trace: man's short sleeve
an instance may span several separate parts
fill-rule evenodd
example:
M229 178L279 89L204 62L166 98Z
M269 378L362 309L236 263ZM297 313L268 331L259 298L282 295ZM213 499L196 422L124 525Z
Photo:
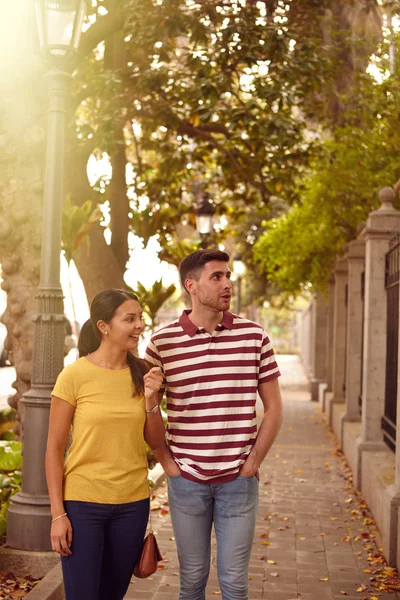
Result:
M55 386L51 394L66 401L75 407L77 403L77 400L75 386L75 380L73 374L73 363L62 370L57 379Z
M155 344L151 338L146 350L144 358L148 362L153 366L156 366L161 368L164 373L162 359ZM159 391L162 393L165 391L165 375L164 377L164 382Z
M151 339L149 343L145 352L145 357L144 355L145 360L152 364L153 366L157 366L163 368L162 360L160 356L157 348L153 341L153 339Z
M275 354L270 340L266 333L264 331L261 350L260 365L258 381L259 384L267 382L276 378L280 376L279 369L276 360Z

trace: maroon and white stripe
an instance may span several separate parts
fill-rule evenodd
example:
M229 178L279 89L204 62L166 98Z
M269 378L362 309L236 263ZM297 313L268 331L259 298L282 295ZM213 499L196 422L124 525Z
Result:
M223 321L212 334L196 327L187 316L190 311L184 311L181 318L154 334L148 346L145 358L154 365L161 366L164 371L168 418L167 435L169 446L185 477L200 482L220 483L234 477L249 454L257 433L255 406L258 384L274 379L280 375L270 340L260 325L228 312L224 313Z

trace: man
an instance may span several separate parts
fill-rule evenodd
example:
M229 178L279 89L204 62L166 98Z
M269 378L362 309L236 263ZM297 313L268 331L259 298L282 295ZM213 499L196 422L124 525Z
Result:
M155 452L167 475L170 512L177 546L180 568L180 600L204 600L210 565L210 539L213 522L217 541L217 572L223 600L248 600L248 567L255 529L258 501L258 469L280 429L282 417L282 406L278 380L279 373L271 343L261 326L229 312L232 289L227 253L217 250L197 250L186 257L179 266L182 285L191 298L192 310L185 310L178 320L163 328L152 337L146 352L146 359L164 370L168 417L167 436L168 445ZM258 391L264 406L264 416L257 434L255 407Z

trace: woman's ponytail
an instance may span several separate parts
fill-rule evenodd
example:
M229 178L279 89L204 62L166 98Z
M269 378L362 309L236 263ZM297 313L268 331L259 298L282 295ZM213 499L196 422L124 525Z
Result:
M83 325L80 331L78 341L78 347L79 357L82 357L94 352L98 349L100 345L101 339L100 333L97 335L96 331L90 319L88 319Z
M127 359L130 370L133 383L137 394L144 394L144 385L143 376L149 371L150 367L148 363L145 360L141 359L130 352L127 352Z

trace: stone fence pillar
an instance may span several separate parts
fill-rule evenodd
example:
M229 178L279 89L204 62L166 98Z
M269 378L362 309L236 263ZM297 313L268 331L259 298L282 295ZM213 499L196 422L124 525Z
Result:
M391 188L383 188L379 195L381 206L378 210L371 212L368 218L366 226L361 235L365 239L366 247L365 278L364 352L362 406L362 449L375 449L377 445L382 447L382 439L381 419L384 413L386 354L387 314L385 286L385 256L389 248L389 241L394 232L400 231L400 212L393 208L392 203L395 198L395 191Z
M334 395L332 394L333 380L333 342L334 320L334 309L335 287L335 279L332 272L329 279L329 286L327 304L327 326L325 343L326 345L326 386L321 387L322 410L325 412L330 398Z
M299 326L299 342L300 356L307 375L310 376L311 366L311 359L312 361L311 352L312 326L312 315L313 307L311 303L307 308L300 313Z
M346 305L346 293L348 272L347 261L344 257L337 260L334 275L335 280L334 295L334 310L333 333L332 372L332 390L333 394L332 403L340 403L344 402L345 392L345 385L346 341L346 326L347 322Z
M385 411L386 356L387 332L387 299L385 289L385 256L389 249L389 241L393 234L400 231L400 212L394 209L392 204L396 195L392 188L383 188L379 195L382 207L370 213L362 236L366 243L364 339L361 438L358 448L358 467L355 480L361 486L361 490L375 518L381 534L384 555L390 565L396 564L397 554L397 542L399 521L398 514L400 503L400 481L396 481L394 474L399 471L400 450L398 442L395 461L391 452L384 442L381 422ZM387 482L383 473L393 475L393 483Z
M311 341L313 349L312 356L311 379L311 397L312 401L318 401L319 397L319 384L326 381L327 359L326 360L327 346L328 312L328 306L327 299L320 293L314 298L314 310L312 314L313 322L312 331L313 337Z
M363 323L362 275L365 268L365 239L357 239L349 243L347 256L348 264L348 293L347 316L347 337L346 386L345 397L346 407L346 411L344 419L347 421L358 421L361 419L360 414L359 397L361 388L361 363L362 357Z

